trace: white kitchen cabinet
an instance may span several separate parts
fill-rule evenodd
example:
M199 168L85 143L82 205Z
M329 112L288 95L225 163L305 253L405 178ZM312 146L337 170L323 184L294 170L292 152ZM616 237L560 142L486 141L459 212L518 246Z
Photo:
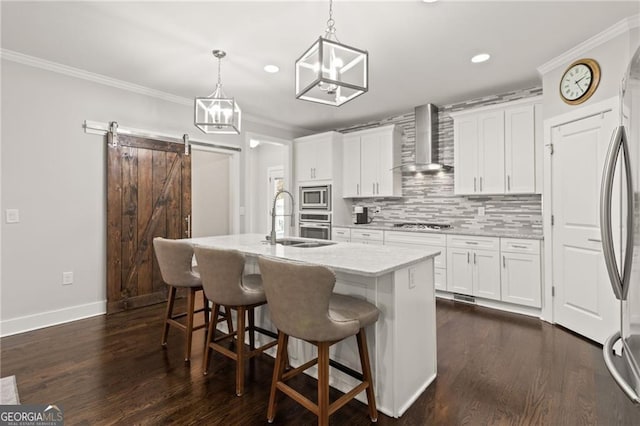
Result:
M351 229L351 242L355 243L383 245L384 239L384 232L380 230L360 229Z
M447 274L446 265L447 259L446 238L445 234L398 231L385 231L384 236L384 245L417 249L427 251L440 251L440 254L434 258L435 289L439 290L446 291L447 279Z
M474 275L473 280L474 288L473 295L488 299L501 300L501 294L500 268L499 257L499 253L495 252L480 250L473 251L473 267Z
M371 197L398 197L402 196L400 163L401 159L401 131L396 125L388 125L354 132L344 135L343 154L343 198Z
M451 114L454 120L454 190L457 195L515 194L540 193L542 184L541 179L542 164L541 103L540 98L530 98Z
M503 238L501 242L502 270L502 279L501 283L502 295L502 301L535 307L541 307L541 276L540 253L540 244L538 240L507 239Z
M456 194L461 194L465 195L503 193L504 189L504 112L500 110L474 114L459 119L454 122L454 170L456 174L454 182Z
M330 180L334 178L333 168L335 155L339 155L341 148L342 134L335 132L326 132L323 133L295 139L294 152L294 157L296 181L300 182L311 181Z
M344 135L343 140L343 197L353 197L360 196L360 174L361 170L360 163L360 136L352 133Z
M334 227L333 227L332 231L332 235L331 239L334 241L343 242L350 242L351 240L351 232L350 228Z
M535 112L534 105L526 105L505 109L505 165L506 193L513 193L517 194L526 193L534 193L536 188L535 151Z
M448 264L447 271L447 290L451 292L470 295L473 294L473 268L470 259L471 251L467 249L453 248L447 248L447 255Z
M487 299L500 300L501 295L499 239L491 237L481 237L457 235L447 235L447 290L451 292L477 296Z

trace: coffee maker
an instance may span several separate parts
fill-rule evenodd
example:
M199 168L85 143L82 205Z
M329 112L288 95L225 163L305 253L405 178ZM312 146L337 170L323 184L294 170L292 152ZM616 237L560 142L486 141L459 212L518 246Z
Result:
M354 209L355 219L354 223L357 224L367 224L369 223L368 208L366 207L359 206L355 206Z

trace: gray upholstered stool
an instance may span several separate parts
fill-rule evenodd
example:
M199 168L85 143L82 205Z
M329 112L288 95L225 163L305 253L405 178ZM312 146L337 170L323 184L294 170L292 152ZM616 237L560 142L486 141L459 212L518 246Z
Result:
M255 348L255 331L277 339L276 334L255 325L255 308L266 303L260 275L251 275L243 276L245 261L244 256L236 250L228 250L200 247L194 249L200 272L205 293L212 302L215 316L220 306L224 306L226 310L233 309L237 311L237 331L215 338L215 324L211 323L208 330L203 365L203 373L207 375L210 350L212 349L236 361L236 395L241 396L244 391L244 369L245 361L260 354L265 350L276 345L278 341L274 340L258 348ZM236 351L234 352L223 346L219 342L236 337ZM245 331L249 331L249 351L245 346ZM247 314L249 325L245 327L245 314Z
M273 258L261 257L259 263L272 321L279 331L277 356L274 371L268 410L268 421L273 422L275 415L277 390L281 391L317 415L319 425L327 425L329 416L362 391L366 390L370 418L374 422L378 420L365 332L365 327L378 321L379 311L375 306L363 300L349 296L334 294L335 276L331 270L325 267L281 260ZM329 350L330 346L350 336L356 335L362 371L361 383L341 398L331 404L329 400ZM287 372L284 371L287 360L286 349L289 336L302 339L317 346L319 357ZM286 384L285 381L305 370L318 363L318 400L316 404Z
M163 281L169 286L167 305L161 342L162 346L166 346L170 325L186 333L186 342L184 356L186 362L190 360L193 332L207 327L210 321L209 312L209 302L202 291L203 307L196 310L195 305L196 293L203 290L200 276L192 267L193 249L190 244L180 240L172 240L158 237L153 240L154 249ZM187 305L186 312L177 314L173 313L177 290L184 287L187 291ZM232 328L231 316L226 312L219 318L217 313L213 318L219 319L215 323L221 320L226 320L228 327ZM201 312L204 316L204 324L194 327L194 315ZM186 321L183 325L180 319L186 317Z

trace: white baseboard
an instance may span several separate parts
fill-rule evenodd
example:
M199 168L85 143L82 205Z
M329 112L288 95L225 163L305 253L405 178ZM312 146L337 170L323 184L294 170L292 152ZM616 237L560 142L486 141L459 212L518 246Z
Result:
M50 311L9 319L0 321L0 337L4 337L38 329L82 319L99 315L106 313L106 300L87 304L74 306L57 310Z
M475 297L476 299L475 305L499 310L533 317L541 319L542 313L540 308L536 308L514 304L506 302L497 301ZM453 293L437 290L436 293L436 297L447 300L453 300ZM473 305L475 303L469 303Z

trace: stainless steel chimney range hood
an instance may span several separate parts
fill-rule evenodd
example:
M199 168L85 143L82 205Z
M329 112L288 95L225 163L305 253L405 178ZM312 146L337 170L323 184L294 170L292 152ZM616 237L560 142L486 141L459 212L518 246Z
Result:
M451 170L452 166L443 164L439 162L438 153L438 107L432 103L415 107L415 139L414 162L402 166L402 171L421 172L435 172L443 170Z

